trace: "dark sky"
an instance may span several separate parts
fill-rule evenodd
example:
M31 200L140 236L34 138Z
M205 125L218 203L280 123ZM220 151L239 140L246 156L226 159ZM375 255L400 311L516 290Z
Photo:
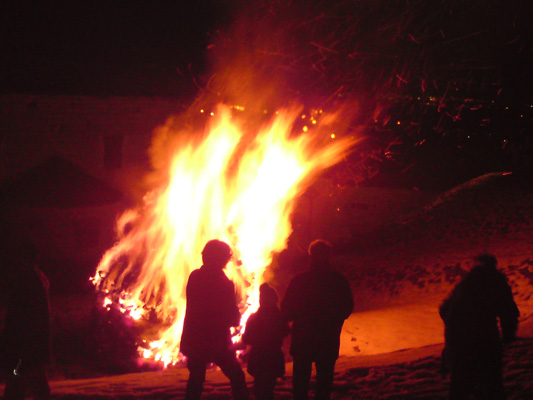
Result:
M200 71L205 64L206 47L218 24L223 24L228 15L223 1L212 0L186 1L112 1L27 1L7 0L0 3L0 51L2 55L0 86L1 92L18 91L88 91L92 85L103 86L102 81L106 75L120 80L144 80L148 82L133 82L130 88L132 92L142 89L137 86L158 84L150 74L177 74L174 84L180 85L176 68L185 74L189 66L195 71ZM129 90L125 87L119 87L117 91Z
M189 95L197 90L194 80L209 68L207 46L217 38L217 30L226 28L247 2L243 0L86 0L51 0L47 1L1 0L0 5L0 93L13 92L120 95L138 94ZM444 24L448 43L438 65L450 64L450 68L457 68L457 60L446 59L454 52L467 59L471 57L482 66L496 64L504 72L504 78L521 97L528 97L531 85L527 85L530 63L525 61L531 56L531 44L526 44L533 35L529 31L530 0L511 0L505 4L497 0L482 0L468 0L463 3L451 1L436 2L434 7L422 7L426 2L392 2L375 0L376 15L359 22L354 18L354 28L365 22L371 27L376 26L375 19L384 14L380 8L388 4L402 18L407 5L416 3L423 12L410 24L415 27L425 25L416 23L417 18L425 20L444 4L454 11L441 13L449 21ZM306 13L314 3L329 8L331 3L344 4L344 0L329 0L303 1L293 0L292 4L298 4ZM264 6L252 22L269 12ZM332 24L325 33L324 40L336 29ZM272 1L280 10L288 3ZM288 29L292 25L281 20L281 29ZM359 2L362 6L374 4L373 0ZM258 1L253 6L260 4L268 6L269 1ZM302 41L318 40L304 35ZM412 37L421 40L416 29ZM315 13L320 16L324 12L318 7ZM439 39L439 25L434 30ZM275 19L286 16L282 11ZM469 47L465 43L479 43Z

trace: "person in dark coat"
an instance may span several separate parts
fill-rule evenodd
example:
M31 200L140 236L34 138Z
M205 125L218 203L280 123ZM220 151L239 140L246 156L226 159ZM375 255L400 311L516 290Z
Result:
M307 399L313 362L316 367L316 388L315 399L329 399L334 377L334 369L339 353L341 330L344 322L351 314L354 306L352 294L349 283L343 275L333 269L330 264L330 259L332 248L330 244L323 240L314 240L309 247L309 253L311 260L311 267L309 271L296 276L290 282L281 304L281 309L288 320L292 322L290 352L293 358L293 393L296 400Z
M180 346L180 350L187 358L187 365L189 372L189 377L186 390L186 399L201 399L207 366L211 363L218 365L222 371L230 380L233 397L237 399L248 399L248 393L245 381L245 375L232 347L230 328L240 326L240 315L236 302L234 284L226 276L223 270L231 258L232 254L230 247L224 242L217 240L211 240L205 246L202 252L203 266L190 274L186 289L186 310Z
M285 361L282 349L283 339L289 334L289 325L283 317L278 306L278 297L276 291L267 283L263 283L260 287L259 309L248 318L245 331L242 338L243 342L251 347L248 362L248 373L254 377L254 395L257 400L273 400L276 379L285 376Z
M23 244L17 249L15 259L9 261L9 265L2 265L2 272L3 288L5 299L5 317L3 330L0 334L0 363L6 378L6 385L4 391L4 400L22 400L28 390L36 400L49 400L51 395L46 372L46 367L50 360L50 325L48 291L49 285L46 276L36 267L37 251L33 245Z
M519 312L506 276L496 268L497 261L494 256L485 254L477 257L475 266L454 289L451 294L440 306L439 312L445 326L445 348L443 352L443 365L450 374L450 387L449 398L454 400L467 399L474 394L476 398L500 400L505 399L502 366L503 343L508 343L514 339L517 331Z

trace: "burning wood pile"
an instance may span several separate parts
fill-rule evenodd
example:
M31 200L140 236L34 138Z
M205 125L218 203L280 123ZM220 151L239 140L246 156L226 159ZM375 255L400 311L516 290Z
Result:
M154 172L151 178L157 182L138 207L125 211L117 222L118 242L104 254L92 281L103 295L105 307L118 307L122 312L145 326L139 349L141 357L168 365L180 360L179 345L185 310L185 288L189 274L201 265L201 250L209 239L218 238L232 245L234 256L225 272L237 287L243 326L251 312L256 310L258 303L258 288L264 281L263 273L272 260L273 254L284 249L291 230L290 218L298 198L320 172L339 161L356 142L354 138L336 139L340 115L326 115L318 109L306 115L298 108L273 111L258 125L246 124L244 107L219 106L212 111L199 110L209 118L203 131L192 130L172 119L156 131L151 150ZM240 336L236 330L235 341Z

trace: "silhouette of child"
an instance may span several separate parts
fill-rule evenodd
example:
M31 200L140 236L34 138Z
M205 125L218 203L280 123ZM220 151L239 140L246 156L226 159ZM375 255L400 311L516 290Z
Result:
M278 304L278 297L275 290L266 283L260 285L260 306L257 312L253 314L249 317L243 337L243 342L251 347L249 355L248 366L248 373L254 377L254 394L257 400L269 400L274 399L274 389L277 378L282 377L285 373L285 362L283 353L281 349L283 340L289 334L289 328L288 324L282 316Z

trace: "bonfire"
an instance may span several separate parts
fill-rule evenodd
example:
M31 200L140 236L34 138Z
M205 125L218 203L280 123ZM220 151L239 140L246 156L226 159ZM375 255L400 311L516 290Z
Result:
M117 243L105 253L92 280L104 298L104 307L116 307L143 327L139 345L140 357L166 366L181 361L179 345L185 310L185 290L189 274L201 265L201 250L208 240L217 238L231 244L234 256L226 269L226 274L235 283L242 316L241 327L233 331L236 343L248 317L258 307L258 288L265 280L265 269L271 264L273 255L283 250L292 231L290 219L299 198L322 171L340 161L357 141L356 137L338 131L340 114L313 110L306 113L299 106L265 113L263 117L250 122L245 107L221 105L210 111L201 109L197 112L208 117L202 129L183 126L173 118L155 131L151 151L153 167L158 178L157 185L146 193L141 204L124 212L117 220Z

